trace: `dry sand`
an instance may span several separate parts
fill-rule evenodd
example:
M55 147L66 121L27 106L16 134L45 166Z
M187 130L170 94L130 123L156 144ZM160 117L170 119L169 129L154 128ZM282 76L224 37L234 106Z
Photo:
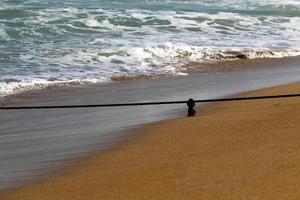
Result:
M138 134L122 144L117 148L99 155L90 156L81 164L62 171L59 175L50 180L4 193L0 199L35 200L71 200L84 199L88 200L105 199L220 199L273 199L300 199L300 98L289 98L291 99L259 100L246 102L224 103L210 105L203 108L200 115L196 117L169 121L150 125L142 129L142 134ZM257 95L295 93L300 91L300 84L252 92L246 95Z

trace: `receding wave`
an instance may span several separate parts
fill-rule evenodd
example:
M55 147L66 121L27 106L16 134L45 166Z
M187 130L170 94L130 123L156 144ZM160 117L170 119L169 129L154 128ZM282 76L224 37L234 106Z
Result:
M75 80L63 81L53 81L55 80L49 81L41 80L21 81L13 80L0 82L0 97L6 96L26 91L31 91L43 89L51 87L79 87L84 85L97 83L99 82L103 83L104 82L108 82L111 80L101 79L93 79L79 80L73 79Z
M113 53L104 53L95 55L86 53L79 56L81 57L85 57L87 62L101 62L98 60L107 60L107 63L114 63L121 66L114 68L114 71L108 69L88 67L84 68L83 75L77 74L73 72L57 71L50 73L40 74L38 79L33 75L27 75L23 77L18 75L10 79L0 79L0 96L5 96L16 93L32 90L44 89L50 87L79 87L87 84L102 83L108 82L112 79L120 77L125 77L129 78L141 76L148 76L150 77L164 75L185 75L185 65L191 62L195 63L207 63L243 59L268 58L279 58L289 56L296 56L300 55L300 51L288 50L280 50L276 51L264 50L245 50L241 51L229 50L220 51L206 48L188 47L181 44L174 45L168 44L162 48L154 47L142 50L138 49L132 49L131 54L121 51ZM48 78L56 76L61 77L62 78ZM68 77L66 77L66 74L73 74ZM122 67L125 63L127 66ZM131 61L132 65L128 65Z

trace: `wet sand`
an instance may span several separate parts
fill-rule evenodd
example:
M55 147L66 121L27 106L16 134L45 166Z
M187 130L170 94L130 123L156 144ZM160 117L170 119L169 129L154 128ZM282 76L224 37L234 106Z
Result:
M88 157L81 164L66 169L53 179L2 194L1 199L32 200L49 199L53 200L66 199L240 199L297 199L300 194L300 141L300 98L295 98L284 99L245 101L214 104L201 108L197 117L172 120L147 126L139 130L137 134L114 149L101 154ZM290 93L296 93L300 91L300 84L285 86L251 92L243 95L272 95Z
M60 167L74 163L74 158L80 158L92 153L96 153L103 150L117 146L119 142L125 139L132 133L132 129L151 123L163 120L185 117L186 113L186 105L165 105L163 106L148 106L125 108L77 109L55 110L9 111L0 110L0 190L27 185L48 178L49 174L61 169ZM262 60L250 66L240 70L219 73L199 74L152 80L133 80L117 82L101 85L86 86L78 88L49 88L45 90L35 91L13 96L8 105L61 105L133 102L186 100L192 97L196 99L214 98L226 96L246 91L291 83L300 81L299 57L288 59ZM247 63L236 64L242 66Z

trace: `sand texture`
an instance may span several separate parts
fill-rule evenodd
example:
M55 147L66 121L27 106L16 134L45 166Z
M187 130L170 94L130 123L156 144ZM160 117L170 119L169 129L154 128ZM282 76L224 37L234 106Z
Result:
M203 107L197 117L169 121L150 125L144 128L137 134L113 150L86 158L81 164L66 169L53 178L37 184L9 191L0 195L0 199L33 200L63 200L130 199L226 199L252 199L300 199L300 98L291 98L289 99L261 100L214 104ZM292 93L300 92L300 84L252 92L244 95L264 95Z

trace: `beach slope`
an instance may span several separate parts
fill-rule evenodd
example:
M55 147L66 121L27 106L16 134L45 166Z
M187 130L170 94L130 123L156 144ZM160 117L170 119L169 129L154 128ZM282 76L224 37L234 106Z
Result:
M64 170L58 176L37 184L9 191L0 195L0 199L32 200L99 199L220 199L239 199L298 199L300 194L300 98L291 98L289 99L261 100L214 104L201 108L197 117L169 121L150 125L142 129L131 139L124 142L118 147L112 150L84 159L82 163ZM300 84L251 92L243 95L270 95L300 92Z

